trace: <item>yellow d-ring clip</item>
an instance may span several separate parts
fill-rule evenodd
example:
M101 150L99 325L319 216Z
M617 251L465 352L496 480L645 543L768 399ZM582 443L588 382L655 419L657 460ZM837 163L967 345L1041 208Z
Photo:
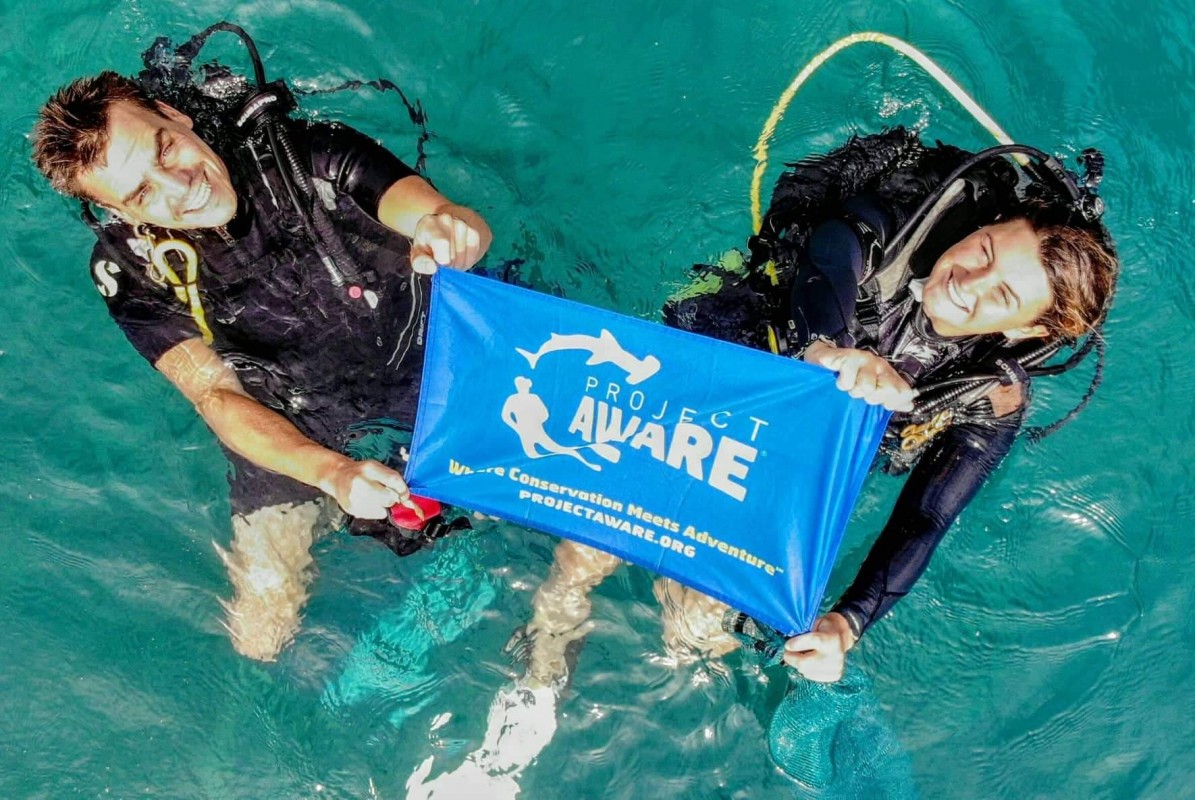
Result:
M154 266L166 274L174 271L166 260L167 253L178 252L184 261L189 279L197 271L198 261L197 252L191 244L181 239L168 239L156 243L152 251L151 256Z

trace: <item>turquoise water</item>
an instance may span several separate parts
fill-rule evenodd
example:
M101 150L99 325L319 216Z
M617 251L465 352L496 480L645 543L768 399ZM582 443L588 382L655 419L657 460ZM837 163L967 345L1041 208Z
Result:
M485 213L496 234L493 256L525 258L532 279L586 302L649 317L691 264L743 243L749 228L750 149L778 94L812 55L844 34L873 28L908 39L942 63L1015 138L1061 154L1097 145L1109 159L1104 191L1125 269L1110 323L1106 386L1079 420L1037 447L1021 443L945 542L923 582L853 655L871 679L877 747L908 768L921 797L1189 797L1195 773L1192 503L1195 279L1181 247L1192 235L1195 48L1191 2L794 2L436 2L223 2L194 6L156 1L0 4L7 46L0 54L0 207L5 290L0 298L0 505L5 551L0 571L0 797L395 798L427 755L445 769L480 744L489 698L518 671L502 649L550 564L551 539L509 526L400 562L370 541L331 536L315 546L320 572L298 641L272 666L237 658L220 626L216 597L230 591L210 542L229 538L222 460L208 431L111 325L85 271L91 235L32 170L26 135L39 102L71 76L110 67L132 72L155 34L181 38L220 18L242 23L256 36L269 72L315 86L386 75L423 101L430 118L429 173L445 193ZM733 658L730 671L663 664L650 574L623 568L597 592L595 619L553 743L521 778L524 798L803 796L768 760L765 731L786 679ZM831 61L796 99L773 143L774 166L887 124L924 124L928 135L975 148L987 137L911 63L866 44ZM422 651L413 681L338 705L329 693L362 648L405 617L417 578L456 553L493 593L470 631ZM337 94L307 108L354 123L409 157L417 137L393 97ZM830 591L844 586L890 508L900 483L875 475L858 505ZM1086 378L1074 375L1039 386L1039 422L1056 418L1082 393ZM879 796L864 772L843 776L837 795ZM231 38L212 52L241 57Z

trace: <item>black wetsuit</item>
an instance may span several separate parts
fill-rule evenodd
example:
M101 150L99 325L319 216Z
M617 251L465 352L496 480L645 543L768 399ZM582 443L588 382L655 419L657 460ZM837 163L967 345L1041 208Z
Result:
M816 337L824 337L839 346L869 349L887 358L913 386L923 385L946 370L955 370L999 342L999 337L942 338L935 335L908 285L897 296L871 335L862 331L855 318L858 283L863 279L864 247L871 244L860 232L860 223L883 240L895 227L891 213L873 197L863 197L844 202L842 216L823 223L812 232L793 287L791 312L800 349ZM1010 449L1023 418L1023 408L999 418L986 413L981 421L955 423L933 440L913 468L892 513L852 583L833 609L845 615L858 636L912 589L944 535ZM902 414L894 416L893 428L903 426Z
M365 276L363 297L354 300L332 283L285 192L274 161L260 141L243 142L220 153L230 171L239 200L238 212L226 228L184 232L201 256L197 282L205 318L213 337L212 347L233 367L248 395L284 416L309 438L331 449L342 449L345 425L373 417L388 417L412 423L420 384L428 283L410 272L409 239L381 225L376 218L379 199L391 183L416 173L374 141L345 126L291 122L292 136L300 157L332 207L328 212L356 268ZM149 278L147 246L123 223L106 224L92 255L92 275L114 319L137 350L153 365L176 344L202 336L189 307L168 287ZM311 499L320 494L312 488L261 469L228 452L236 470L231 479L233 512L244 514L267 505Z

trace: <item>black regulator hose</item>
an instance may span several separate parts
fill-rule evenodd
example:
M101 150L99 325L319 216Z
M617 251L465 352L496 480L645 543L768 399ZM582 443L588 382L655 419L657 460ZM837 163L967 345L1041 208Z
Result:
M1036 426L1026 430L1026 434L1033 443L1039 442L1073 420L1091 401L1102 382L1105 360L1106 344L1099 330L1093 330L1084 343L1062 363L1048 367L1034 366L1023 369L1024 376L1028 378L1058 375L1074 368L1094 349L1098 353L1093 375L1088 388L1079 403L1058 420L1046 426ZM930 417L937 411L950 405L970 392L979 397L998 387L1002 382L998 373L976 373L949 379L920 388L911 414L917 418ZM1046 344L1015 360L1019 364L1040 364L1058 351L1062 346L1061 341Z
M185 43L177 48L176 52L179 59L189 66L204 46L211 34L217 31L223 31L232 33L239 37L248 51L254 69L255 81L260 91L266 84L266 79L263 64L258 51L254 42L244 29L232 23L222 21L212 25L195 35Z
M358 283L360 279L352 265L352 261L335 231L331 220L307 178L288 132L270 115L265 120L265 128L272 150L285 161L284 168L279 170L288 194L306 224L313 232L312 243L334 286L341 287L348 281ZM304 196L299 200L299 192Z
M279 171L286 193L308 232L317 255L326 270L333 285L340 288L348 281L359 283L360 278L321 201L316 194L301 163L288 132L278 121L285 100L290 100L285 87L279 84L270 95L262 59L254 41L244 29L237 25L223 21L213 24L178 48L179 57L190 65L213 32L222 31L236 35L247 49L252 65L258 94L247 102L237 121L238 128L256 119L264 129L272 151L280 163Z
M1072 203L1076 203L1081 199L1081 194L1074 180L1056 158L1028 145L1011 144L997 146L983 150L971 156L951 172L927 198L920 205L884 247L884 258L890 257L897 247L911 232L954 182L959 177L979 163L1000 156L1018 154L1026 155L1038 160L1059 184Z
M1094 373L1088 389L1077 405L1073 408L1062 418L1047 426L1036 426L1028 430L1027 434L1031 442L1036 443L1050 435L1068 423L1084 410L1090 402L1102 381L1105 362L1106 344L1102 336L1097 332L1093 332L1089 338L1089 342L1093 342L1097 352L1097 358Z

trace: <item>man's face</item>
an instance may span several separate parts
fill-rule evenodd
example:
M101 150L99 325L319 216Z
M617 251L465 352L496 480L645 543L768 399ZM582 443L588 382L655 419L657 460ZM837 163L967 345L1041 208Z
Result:
M1000 333L1014 339L1045 335L1045 328L1034 323L1052 304L1053 296L1048 277L1040 260L1038 236L1026 220L1019 220L984 227L949 248L935 264L924 287L922 306L936 333L943 337Z
M162 114L158 114L122 100L110 105L108 124L109 137L104 164L81 174L79 181L81 188L96 202L113 210L133 222L173 229L195 229L222 226L231 220L237 209L237 197L225 164L214 151L193 132L190 117L159 103Z

